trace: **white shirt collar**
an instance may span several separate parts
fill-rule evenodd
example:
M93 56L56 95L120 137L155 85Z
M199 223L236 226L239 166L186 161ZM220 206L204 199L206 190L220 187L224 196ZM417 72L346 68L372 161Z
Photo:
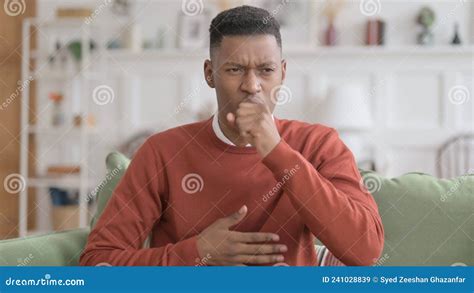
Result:
M219 124L218 117L218 113L215 113L213 117L212 126L213 130L218 138L225 143L230 145L235 146L235 144L225 136ZM244 147L252 147L252 145L250 144L248 144ZM273 114L272 117L274 120Z

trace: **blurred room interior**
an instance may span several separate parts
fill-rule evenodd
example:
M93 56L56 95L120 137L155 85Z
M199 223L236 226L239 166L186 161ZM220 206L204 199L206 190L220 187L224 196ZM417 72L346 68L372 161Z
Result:
M87 226L94 211L96 189L106 173L105 156L115 149L130 157L149 135L175 126L210 118L217 109L214 90L208 87L203 76L203 62L208 56L208 29L210 21L219 11L244 3L267 8L282 24L283 55L288 64L287 78L281 90L275 116L282 119L291 119L324 124L337 129L345 143L351 148L361 169L373 170L384 176L393 177L409 172L421 172L444 178L450 178L473 172L474 163L474 1L385 0L361 1L307 1L303 0L245 1L218 0L198 1L145 0L139 1L115 0L80 1L64 0L1 0L0 17L0 182L4 188L0 188L0 239L4 239Z

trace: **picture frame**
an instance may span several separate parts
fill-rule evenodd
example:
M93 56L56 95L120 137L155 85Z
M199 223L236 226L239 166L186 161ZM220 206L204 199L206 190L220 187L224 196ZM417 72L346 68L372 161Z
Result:
M177 44L177 48L182 49L194 49L205 48L207 44L209 38L208 37L209 15L206 11L201 14L195 15L187 15L182 12L179 16L178 25Z
M317 38L315 26L316 23L311 13L315 10L312 1L302 0L250 0L245 3L251 5L265 9L274 17L275 17L280 24L280 28L283 44L283 48L291 50L312 47L316 46Z

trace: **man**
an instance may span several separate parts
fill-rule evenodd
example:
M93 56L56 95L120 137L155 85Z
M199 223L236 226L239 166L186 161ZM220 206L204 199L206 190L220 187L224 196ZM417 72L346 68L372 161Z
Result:
M150 137L136 154L96 226L90 234L87 245L80 259L81 265L96 265L100 263L143 266L156 265L318 265L314 242L315 236L345 265L372 265L379 257L383 247L384 232L376 204L371 196L360 184L361 179L352 154L332 128L295 121L277 119L272 115L275 105L277 91L285 79L286 63L282 58L279 24L266 10L248 6L242 6L222 12L213 19L210 28L210 59L204 62L204 73L208 85L216 91L219 112L208 120L171 129ZM152 235L150 248L141 248L150 231Z

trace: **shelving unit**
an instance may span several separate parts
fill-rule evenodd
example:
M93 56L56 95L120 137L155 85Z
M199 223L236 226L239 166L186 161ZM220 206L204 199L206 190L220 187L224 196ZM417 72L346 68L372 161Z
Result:
M100 75L92 71L88 66L91 54L89 43L91 39L91 26L85 25L83 21L77 20L59 20L40 23L37 19L25 19L23 26L23 44L22 79L25 86L22 92L21 129L20 173L24 179L27 187L20 193L19 216L19 237L31 235L48 231L29 231L27 226L28 220L28 188L35 188L39 196L48 194L48 187L71 188L79 190L79 227L86 227L88 223L88 204L87 197L90 191L94 187L89 180L88 153L88 145L92 136L100 135L102 128L92 128L83 120L79 126L74 126L70 120L70 125L64 125L56 127L46 125L38 120L34 126L29 123L30 95L30 84L27 80L35 80L43 82L54 81L64 85L73 78L79 79L81 94L85 95L90 89L90 80ZM81 171L77 174L72 174L59 177L50 176L37 172L36 176L31 176L28 171L30 162L29 155L30 139L34 135L38 140L42 138L59 141L65 137L74 137L79 140L80 156L78 164ZM67 72L47 69L48 55L38 50L30 50L31 33L33 26L42 32L36 34L40 37L48 32L50 28L71 29L80 30L80 37L82 53L78 72ZM83 116L89 113L89 99L81 96L80 103L80 112ZM35 69L30 68L30 60L35 60ZM41 154L37 160L43 160ZM45 118L40 115L38 119Z

